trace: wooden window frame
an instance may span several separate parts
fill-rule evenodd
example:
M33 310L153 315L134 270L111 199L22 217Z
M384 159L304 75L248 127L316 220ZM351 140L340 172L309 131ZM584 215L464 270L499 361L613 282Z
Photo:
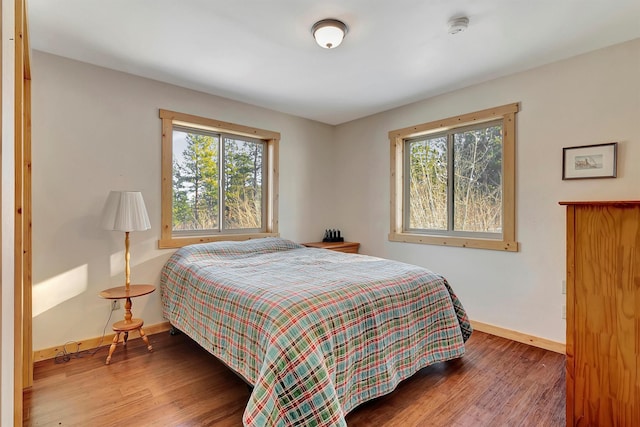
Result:
M518 102L497 107L395 130L389 132L390 147L391 193L391 208L389 241L461 247L509 251L519 251L519 246L515 234L515 115L519 111ZM406 231L403 224L405 216L404 207L404 188L405 184L404 159L405 140L416 137L498 120L502 119L503 135L502 169L503 185L502 222L502 233L495 238L482 238L467 236L457 236L410 231Z
M256 238L279 236L278 231L278 161L280 133L216 120L183 113L160 109L159 114L162 121L162 146L161 231L161 237L158 243L159 249L176 248L192 244L228 240L246 240ZM266 181L266 212L263 213L265 218L265 232L200 234L180 237L174 236L172 224L173 182L172 176L173 170L173 125L183 127L200 128L211 131L264 140L267 148L266 153L267 168Z

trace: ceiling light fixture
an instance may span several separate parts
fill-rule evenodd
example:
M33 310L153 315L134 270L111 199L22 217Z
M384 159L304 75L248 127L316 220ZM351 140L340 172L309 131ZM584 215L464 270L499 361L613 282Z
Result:
M340 45L347 31L347 25L340 21L335 19L325 19L315 23L313 26L311 31L317 43L322 47L328 49L334 48Z
M449 34L457 34L467 29L469 23L469 19L466 17L458 17L460 18L455 18L450 20L449 23Z

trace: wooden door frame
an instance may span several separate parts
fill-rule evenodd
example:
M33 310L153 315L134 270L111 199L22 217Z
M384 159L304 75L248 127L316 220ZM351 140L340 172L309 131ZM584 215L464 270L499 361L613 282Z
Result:
M31 68L27 20L26 0L15 0L15 22L14 45L15 51L14 86L15 90L14 111L15 198L14 253L14 425L23 425L23 390L33 385L32 317L32 230L31 145Z

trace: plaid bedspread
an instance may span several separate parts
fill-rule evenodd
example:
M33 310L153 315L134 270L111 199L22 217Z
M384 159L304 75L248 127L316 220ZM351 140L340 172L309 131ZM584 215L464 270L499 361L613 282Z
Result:
M346 426L344 415L361 403L390 392L403 380L427 365L463 356L464 343L471 333L471 327L463 307L444 278L420 267L373 257L303 247L285 239L267 238L242 242L222 242L184 247L175 252L163 268L161 276L162 305L165 318L238 373L254 386L243 417L246 426Z

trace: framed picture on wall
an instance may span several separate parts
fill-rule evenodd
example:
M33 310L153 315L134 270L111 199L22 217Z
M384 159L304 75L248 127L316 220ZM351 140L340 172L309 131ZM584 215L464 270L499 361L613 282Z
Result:
M570 147L563 148L563 180L597 178L615 178L617 171L617 142L611 143Z

